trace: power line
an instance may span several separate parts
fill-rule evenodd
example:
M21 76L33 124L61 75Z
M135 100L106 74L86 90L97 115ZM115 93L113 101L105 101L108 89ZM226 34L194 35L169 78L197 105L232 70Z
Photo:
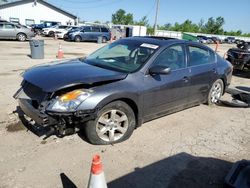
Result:
M156 4L156 1L154 1L154 3L152 7L150 9L145 16L148 17L152 12Z
M94 0L82 1L68 0L62 0L62 1L71 3L80 4L89 4L104 1L102 0Z
M119 3L124 0L114 0L111 2L107 3L94 6L86 6L88 7L78 5L77 7L69 6L67 6L67 8L74 9L86 9L97 8L106 6L114 4Z

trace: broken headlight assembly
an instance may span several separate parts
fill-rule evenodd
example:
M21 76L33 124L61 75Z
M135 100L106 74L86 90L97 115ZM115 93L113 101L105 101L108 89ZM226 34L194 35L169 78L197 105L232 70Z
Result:
M75 90L62 95L55 98L54 102L53 100L52 102L47 109L47 110L51 111L62 112L70 112L75 111L77 107L93 93L93 91L91 90L81 89L83 90Z

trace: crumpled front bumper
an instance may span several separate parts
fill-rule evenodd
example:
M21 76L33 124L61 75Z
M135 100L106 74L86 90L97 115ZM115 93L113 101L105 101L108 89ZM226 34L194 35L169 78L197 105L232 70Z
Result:
M95 109L93 110L83 110L85 111L80 110L75 112L51 112L53 111L40 112L38 109L34 108L32 104L31 105L31 100L27 99L18 99L19 103L19 106L24 113L38 124L44 126L51 126L55 125L57 126L62 125L62 122L65 123L75 124L75 126L79 125L81 126L83 122L84 122L95 119L97 114Z
M24 99L20 99L18 100L19 106L24 113L25 114L37 123L37 124L45 126L50 125L54 125L58 123L58 121L54 118L46 114L42 113L38 110L33 107L30 100Z

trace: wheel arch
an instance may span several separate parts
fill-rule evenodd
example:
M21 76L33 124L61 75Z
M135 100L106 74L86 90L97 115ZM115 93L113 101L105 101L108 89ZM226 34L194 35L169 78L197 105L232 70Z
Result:
M16 34L16 39L18 39L18 35L22 34L25 35L26 39L27 37L27 36L24 32L20 32Z
M119 101L125 102L133 111L135 116L136 122L136 127L138 127L142 124L141 115L140 111L139 106L132 97L114 97L116 98L111 97L113 98L108 98L107 100L107 98L100 102L97 106L98 106L97 109L101 109L102 108L108 104L112 102Z

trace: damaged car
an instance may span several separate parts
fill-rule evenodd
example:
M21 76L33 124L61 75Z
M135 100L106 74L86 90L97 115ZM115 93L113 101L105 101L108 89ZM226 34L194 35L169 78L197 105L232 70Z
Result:
M83 130L88 141L93 144L112 144L127 140L132 134L134 129L138 127L143 123L165 115L204 103L211 104L217 103L230 83L232 74L232 65L222 58L207 46L194 42L175 39L156 37L131 37L111 43L99 49L87 57L33 67L24 72L21 87L14 96L18 101L22 111L39 125L49 127L52 133L62 136Z
M245 70L243 69L250 70L250 42L243 42L239 44L238 43L237 48L231 48L227 51L226 55L227 55L226 59L230 62L231 62L234 68L234 69L241 70Z

